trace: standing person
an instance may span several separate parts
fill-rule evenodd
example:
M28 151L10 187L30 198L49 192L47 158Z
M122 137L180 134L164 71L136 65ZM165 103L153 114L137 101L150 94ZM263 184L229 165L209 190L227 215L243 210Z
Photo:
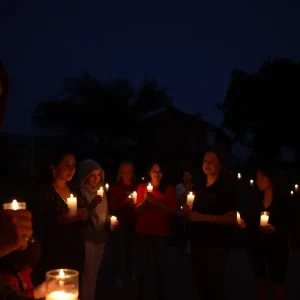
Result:
M186 203L187 199L187 195L193 188L192 175L190 171L185 168L181 173L181 182L175 186L176 194L176 216L174 216L176 225L176 237L178 248L179 254L183 255L187 247L187 243L188 239L187 237L188 223L183 216L181 207Z
M153 263L155 268L156 286L157 295L159 300L165 299L166 294L166 280L168 245L168 238L170 234L170 216L176 213L176 196L174 187L167 184L161 165L157 163L153 163L148 172L147 180L152 186L153 190L149 192L147 189L147 184L141 184L138 186L136 211L138 215L138 220L136 229L137 235L137 299L145 299L146 292L145 288L147 284L146 280L147 276L147 272L151 267L151 257L154 259Z
M107 234L110 223L110 217L108 214L108 208L106 194L104 187L104 172L100 165L95 160L87 159L79 162L77 169L77 179L82 193L90 205L91 209L91 219L84 232L85 244L85 262L82 277L81 300L94 300L96 288L97 276L103 256L106 242L107 242ZM97 196L97 190L101 187L103 187L104 191L103 197ZM114 229L118 226L115 223Z
M111 186L108 196L109 210L111 215L116 216L119 222L119 227L118 231L114 232L112 237L113 239L113 246L116 277L116 288L121 290L124 286L124 282L127 278L127 274L129 271L134 280L135 274L133 256L133 249L137 216L136 215L133 199L129 197L136 189L134 181L134 168L132 162L124 162L120 164L118 172L117 183Z
M289 223L290 201L288 194L282 191L281 184L277 178L277 172L268 166L259 167L256 174L256 181L258 189L262 193L257 193L255 197L249 202L248 210L245 215L245 219L242 219L240 227L245 228L247 239L247 251L249 260L253 273L256 285L257 299L262 300L268 299L268 289L267 282L269 282L273 294L276 300L286 300L285 289L285 276L287 268L289 255L288 232ZM262 211L266 211L270 214L267 226L260 226L260 217Z
M234 236L234 230L236 223L236 190L232 179L225 172L223 168L223 160L221 154L216 151L210 151L205 153L202 165L203 171L206 176L205 182L196 190L195 199L192 210L186 205L183 206L183 212L190 222L190 241L191 261L196 281L196 285L199 293L199 299L212 300L227 299L227 294L224 284L224 275L227 264L229 251L232 245Z
M68 148L60 147L53 154L50 161L48 177L45 184L39 188L33 206L33 214L34 228L37 238L41 241L42 253L41 261L38 267L39 275L40 279L43 279L46 271L53 269L67 268L82 271L84 260L84 245L83 230L87 224L89 213L87 202L78 191L69 184L75 174L76 164L75 155ZM75 215L70 215L69 212L67 201L71 194L77 197L77 211Z

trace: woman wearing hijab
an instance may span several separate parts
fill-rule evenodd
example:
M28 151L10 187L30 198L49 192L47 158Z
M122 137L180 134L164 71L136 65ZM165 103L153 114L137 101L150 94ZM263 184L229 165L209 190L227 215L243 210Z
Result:
M84 232L85 244L85 258L84 269L82 277L81 298L83 300L95 300L95 294L98 271L102 260L107 239L107 230L109 227L110 221L110 217L108 214L107 196L103 187L104 192L102 197L97 195L97 191L101 186L104 187L104 172L100 165L96 161L89 159L79 162L78 167L77 180L80 186L81 192L85 198L92 206L91 217L89 223ZM116 223L113 229L117 227Z

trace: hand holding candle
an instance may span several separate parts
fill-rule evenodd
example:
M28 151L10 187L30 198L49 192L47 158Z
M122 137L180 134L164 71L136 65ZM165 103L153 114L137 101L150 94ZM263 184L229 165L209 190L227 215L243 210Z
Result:
M98 189L97 191L97 195L101 197L103 197L104 192L103 187L100 187L99 191Z
M264 210L261 214L260 222L260 226L266 226L268 225L269 217L269 212L265 211Z
M47 272L46 277L46 300L78 300L78 280L79 274L76 270L63 269L58 270L54 270Z
M67 203L69 210L69 215L71 216L75 216L77 212L77 198L73 196L73 195L72 193L68 199L67 197Z
M187 204L191 210L193 208L194 198L195 200L195 196L191 191L187 196Z
M152 193L153 191L153 187L151 183L150 182L147 186L147 192Z
M118 226L118 221L116 216L111 216L110 223L110 228L113 232Z
M132 194L132 196L134 204L138 203L137 202L137 193L135 190Z

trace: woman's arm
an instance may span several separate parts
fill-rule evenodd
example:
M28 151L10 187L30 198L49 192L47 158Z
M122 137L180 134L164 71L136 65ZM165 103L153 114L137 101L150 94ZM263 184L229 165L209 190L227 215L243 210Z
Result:
M163 201L157 199L151 194L150 193L147 197L149 198L149 202L157 206L161 209L166 213L171 215L176 213L176 195L174 187L170 187L172 186L168 187L165 193L165 197L164 197Z
M235 211L231 211L226 213L222 215L216 215L202 214L195 211L191 211L189 215L189 220L192 222L207 222L215 224L224 225L236 225L237 219L236 221L237 212Z

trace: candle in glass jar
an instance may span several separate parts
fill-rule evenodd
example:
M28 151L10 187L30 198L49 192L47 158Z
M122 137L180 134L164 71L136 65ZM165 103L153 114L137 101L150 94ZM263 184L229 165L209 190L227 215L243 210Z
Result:
M97 195L103 197L104 192L103 187L100 187L99 191L98 189L97 191Z
M188 205L190 209L192 209L195 197L195 196L191 191L187 196L187 205Z
M261 214L260 223L261 226L266 226L268 225L269 217L269 213L265 211L264 210Z
M147 187L147 190L148 192L152 192L153 191L153 187L151 183L149 183Z
M134 204L138 203L137 202L137 193L135 190L132 194L132 197L134 201Z
M110 184L106 183L105 186L106 191L110 190L109 189L109 185Z
M67 197L67 204L69 209L69 213L71 217L72 216L76 215L77 209L77 198L73 196L73 195L72 193L68 199Z
M111 216L110 227L111 231L112 230L114 225L115 225L117 221L117 217L115 216Z
M240 214L241 213L237 212L237 223L240 224L241 224L241 219Z
M26 203L24 202L18 202L18 201L14 199L11 203L4 203L3 205L3 209L6 210L15 210L26 209Z
M78 300L78 295L70 293L69 293L62 291L55 291L50 293L46 296L46 300Z

